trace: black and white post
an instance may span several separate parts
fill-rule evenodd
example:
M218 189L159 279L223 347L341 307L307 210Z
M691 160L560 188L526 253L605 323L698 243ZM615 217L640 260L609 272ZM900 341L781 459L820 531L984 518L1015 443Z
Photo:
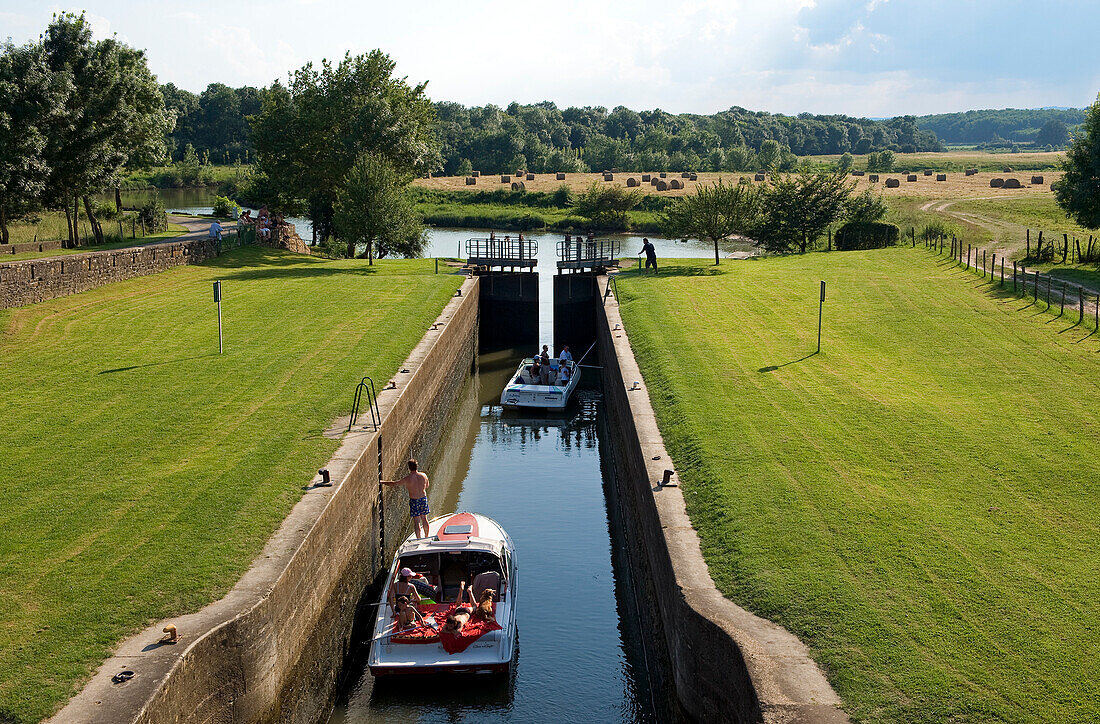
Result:
M222 292L221 281L218 280L213 283L214 299L217 305L219 340L219 354L223 353L222 315L221 304Z
M818 339L817 349L816 353L820 353L821 349L822 314L823 310L823 303L825 300L825 291L826 285L823 279L820 283L819 314Z

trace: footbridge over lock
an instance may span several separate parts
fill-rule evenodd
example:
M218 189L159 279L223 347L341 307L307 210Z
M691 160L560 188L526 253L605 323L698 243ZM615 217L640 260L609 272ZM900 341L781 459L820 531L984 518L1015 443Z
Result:
M534 238L517 235L491 233L488 238L470 238L465 243L466 267L470 274L481 277L479 289L481 313L480 336L482 351L510 348L536 349L544 343L558 350L566 344L575 350L588 348L596 339L596 319L593 302L599 298L595 277L618 265L621 244L619 240L567 234L551 247L547 239ZM552 262L548 253L552 247L554 254Z

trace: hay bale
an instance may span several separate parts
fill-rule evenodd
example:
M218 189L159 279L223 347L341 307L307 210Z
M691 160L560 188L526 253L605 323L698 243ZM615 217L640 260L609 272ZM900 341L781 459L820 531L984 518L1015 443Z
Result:
M1009 178L1005 179L1003 187L1007 189L1018 189L1023 188L1021 181L1017 178Z
M654 176L655 177L652 177L650 182L652 186L657 186L658 183L660 183L660 179L658 177Z
M879 180L879 175L877 174L871 174L868 176L868 180L873 183L877 183Z
M682 172L681 177L682 178L689 179L691 174L689 173L691 172Z
M608 172L603 174L603 180L606 181L613 181L614 177L613 173Z
M1042 185L1044 182L1044 177L1040 175L1036 176L1034 174L1031 178L1031 185Z
M1005 182L1003 178L993 178L990 182L990 188L1000 188L1004 186Z
M887 178L885 184L886 188L896 188L900 187L900 180L896 178Z
M522 185L518 182L512 182L511 185L511 189L512 191L516 191L520 190L520 185Z
M939 174L935 177L937 182L942 182L947 180L947 178L946 174Z
M667 172L660 172L659 175L659 177L663 179L667 177Z
M656 183L656 191L664 191L668 190L669 186L665 181L659 180Z
M480 171L472 171L471 174L474 178L480 177Z
M652 178L652 174L643 174L641 178L642 182L646 183L650 182Z
M978 169L974 168L970 168L965 170L965 175L968 176L976 175L978 173Z
M761 173L757 173L754 177L754 181L761 182L765 180L765 174Z
M1003 173L1014 173L1014 169L1013 168L1009 166L1005 166L1002 170Z
M627 179L626 186L629 187L636 187L640 185L637 179L631 177Z
M852 170L851 175L855 177L861 177L865 175L865 171L853 171Z
M613 168L609 171L612 173L618 173L620 172L618 168Z
M918 178L916 174L909 174L907 177L907 182L915 182L919 179Z
M689 177L689 180L693 181L697 181L698 177L697 173L691 173Z
M556 174L556 180L560 181L564 181L566 178L566 174L560 172Z
M680 189L684 188L683 182L678 179L672 179L668 184L669 189Z
M466 177L465 182L466 185L475 185L477 181L477 178L473 176L468 176L470 177Z
M924 176L932 176L934 172L932 169L926 169L922 172Z
M508 175L501 175L500 179L501 183L508 183L511 181L511 177Z
M526 180L535 180L535 175L532 173L528 173L524 176Z

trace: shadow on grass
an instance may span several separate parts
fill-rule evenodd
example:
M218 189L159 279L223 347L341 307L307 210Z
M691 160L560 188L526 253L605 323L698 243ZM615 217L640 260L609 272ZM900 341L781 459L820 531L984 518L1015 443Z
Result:
M360 265L337 264L331 259L309 256L258 246L247 246L226 253L205 263L210 268L239 271L224 276L223 280L237 280L305 278L316 278L349 275L372 275L378 273L377 267L367 265L365 261Z
M727 272L723 265L716 266L712 264L708 266L681 266L677 265L661 266L656 274L643 269L631 268L618 273L620 277L632 279L642 277L680 277L717 276Z
M777 365L763 367L758 370L759 373L766 373L775 371L779 369L805 360L817 355L818 351L816 351L796 360L793 360Z
M101 375L160 366L210 357L218 356L218 353L207 353L209 354L197 355L188 357L136 365L104 370L98 373Z

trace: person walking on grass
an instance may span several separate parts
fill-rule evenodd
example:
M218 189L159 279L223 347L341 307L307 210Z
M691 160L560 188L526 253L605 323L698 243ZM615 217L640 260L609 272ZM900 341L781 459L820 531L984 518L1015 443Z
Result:
M418 470L418 463L416 459L410 459L407 464L409 472L403 479L391 481L381 481L381 485L394 486L404 486L409 496L410 514L418 538L428 538L428 516L430 512L427 497L427 491L430 484L427 475Z
M655 248L648 238L643 238L643 246L639 254L644 252L646 256L645 268L648 270L652 265L655 275L657 272L657 262Z

